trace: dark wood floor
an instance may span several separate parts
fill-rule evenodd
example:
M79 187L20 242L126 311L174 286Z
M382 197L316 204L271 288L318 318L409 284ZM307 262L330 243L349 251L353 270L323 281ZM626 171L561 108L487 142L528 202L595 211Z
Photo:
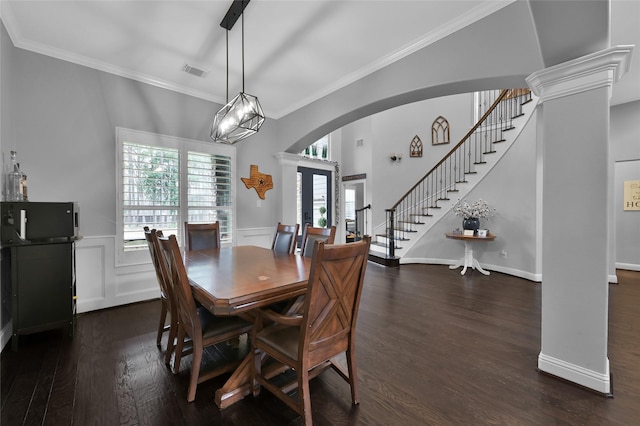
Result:
M619 271L619 285L610 285L609 359L611 364L614 398L607 398L535 371L540 347L540 285L494 272L488 278L473 271L464 277L442 265L408 265L387 269L370 262L361 305L357 341L360 376L360 406L351 407L348 385L331 370L311 382L313 418L316 425L486 425L640 425L640 272ZM63 330L21 337L19 353L12 353L7 345L1 357L1 424L5 426L26 424L61 425L298 425L300 418L266 391L256 398L251 396L220 412L213 402L214 393L224 378L199 385L195 403L186 402L189 363L184 363L179 375L171 375L155 345L155 328L159 313L159 301L154 301L79 315L74 339L66 338ZM247 349L243 343L239 349L227 345L208 353L211 359Z

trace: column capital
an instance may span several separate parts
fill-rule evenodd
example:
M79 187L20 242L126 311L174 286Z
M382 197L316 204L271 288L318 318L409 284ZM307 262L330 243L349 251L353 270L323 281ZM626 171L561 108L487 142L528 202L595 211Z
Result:
M284 165L297 166L299 161L300 161L300 155L288 153L286 152L279 152L273 155L279 160L280 165Z
M629 69L634 45L621 45L597 52L532 73L526 80L535 95L539 97L542 102L599 88L610 87L622 77Z

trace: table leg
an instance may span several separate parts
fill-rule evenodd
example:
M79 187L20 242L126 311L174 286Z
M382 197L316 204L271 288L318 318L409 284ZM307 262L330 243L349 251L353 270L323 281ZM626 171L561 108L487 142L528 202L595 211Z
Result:
M455 264L449 266L449 269L456 269L463 265L464 263L464 258L460 258Z
M240 365L236 369L222 387L215 392L215 403L221 410L242 399L251 392L250 380L251 370L252 355L250 352L242 361Z
M477 260L473 256L473 252L472 243L464 241L465 247L464 257L459 260L454 264L449 266L449 269L456 269L461 266L464 268L461 271L461 275L465 274L468 268L476 269L480 272L485 275L489 275L491 273L483 269Z
M473 259L473 268L478 270L480 272L485 275L490 275L490 272L483 269L479 263L476 259Z
M227 408L236 402L242 399L247 395L252 393L251 372L251 365L253 361L252 354L249 353L225 383L222 388L216 390L214 399L217 406L221 409ZM275 362L263 367L263 376L270 379L288 370L289 367L279 363Z

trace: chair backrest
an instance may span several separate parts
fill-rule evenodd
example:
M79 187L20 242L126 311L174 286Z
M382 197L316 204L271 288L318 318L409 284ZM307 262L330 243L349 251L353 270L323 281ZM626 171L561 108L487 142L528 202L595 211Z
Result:
M295 251L297 236L299 228L299 224L293 225L284 225L279 222L277 226L276 231L272 245L272 250L277 253L286 253L293 254Z
M180 320L186 331L189 336L195 336L200 335L202 331L191 286L187 277L179 245L174 234L167 237L158 238L160 252L162 255L160 264L161 270L166 277L175 297Z
M355 328L371 239L365 235L363 240L351 244L328 245L321 241L315 242L312 262L303 312L303 322L301 326L301 336L298 356L309 368L346 350L355 343Z
M306 257L311 257L313 253L315 240L323 241L327 244L333 244L335 239L336 227L332 226L327 228L312 227L306 224L303 233L300 253Z
M220 248L221 244L220 226L217 220L215 223L199 224L184 222L185 248L187 250L200 250L205 249Z
M163 298L167 299L168 297L167 284L166 286L165 278L162 276L159 261L159 251L157 243L157 238L162 236L162 231L157 231L154 229L150 230L148 226L145 226L144 229L145 238L147 242L155 272L156 272L157 281L158 281Z

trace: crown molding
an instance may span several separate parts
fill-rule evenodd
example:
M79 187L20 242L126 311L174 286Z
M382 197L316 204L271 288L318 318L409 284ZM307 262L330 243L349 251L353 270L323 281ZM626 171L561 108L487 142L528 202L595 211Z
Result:
M477 6L470 9L456 19L436 28L404 47L392 53L377 60L315 93L295 104L291 105L274 116L277 119L287 115L359 80L436 42L484 18L517 1L518 0L499 0L495 1L483 1Z
M622 45L600 51L532 73L526 80L535 95L539 97L542 103L546 101L563 97L599 88L610 87L622 77L629 69L634 45Z
M305 98L279 111L271 111L268 118L279 119L363 78L450 35L488 16L517 1L518 0L487 0L480 3L456 19L436 28L413 42L394 52L375 61L364 67ZM130 70L116 65L110 64L82 55L27 40L20 32L8 2L2 1L0 15L14 45L19 48L119 76L137 81L168 90L191 96L222 105L226 104L226 100L210 93L174 83L146 74Z

